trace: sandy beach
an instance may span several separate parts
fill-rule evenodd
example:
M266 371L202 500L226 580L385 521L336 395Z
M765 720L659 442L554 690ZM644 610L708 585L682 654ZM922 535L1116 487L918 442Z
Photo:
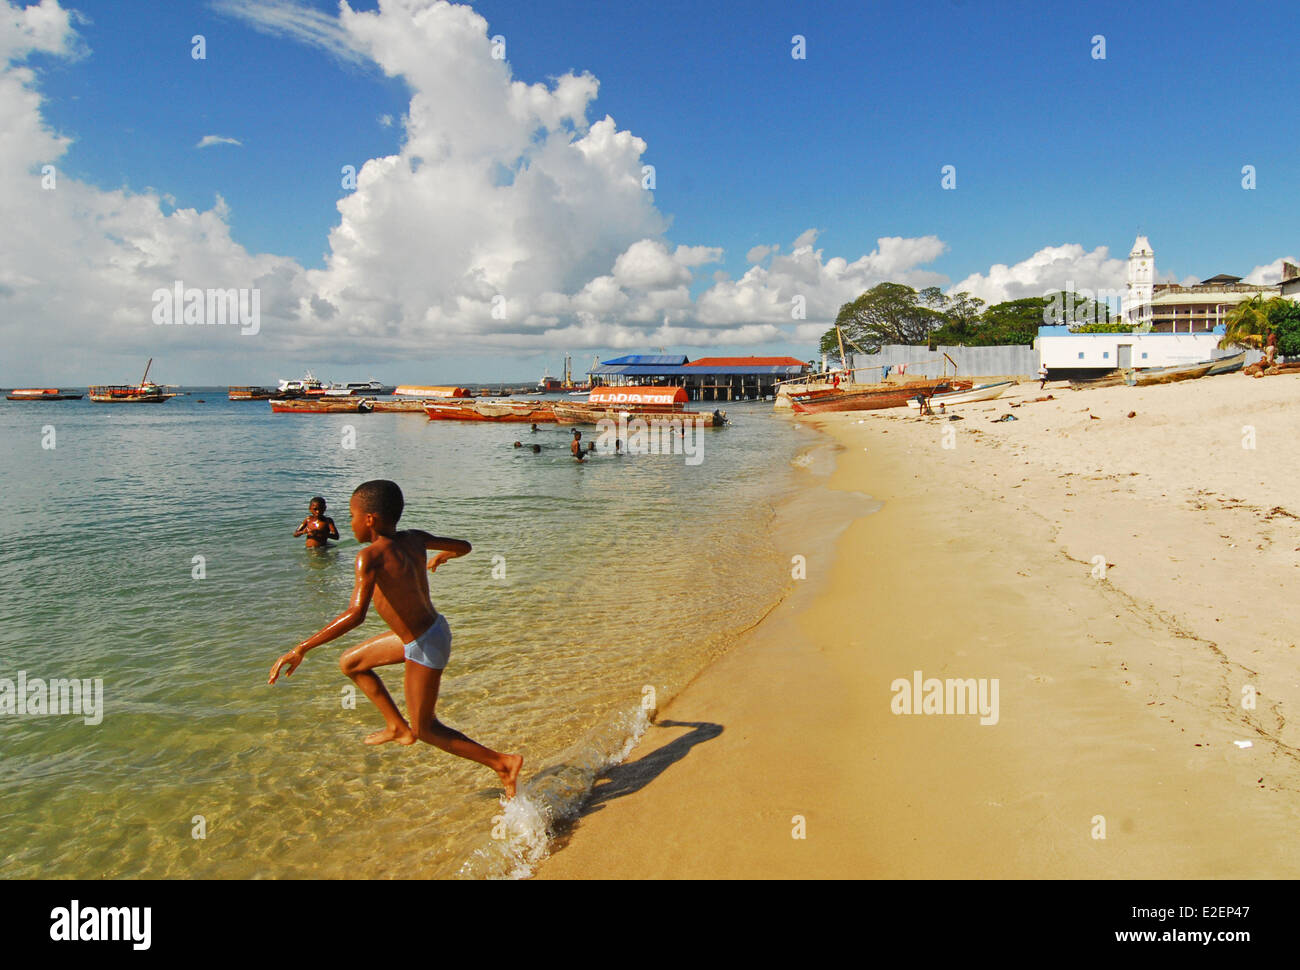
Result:
M1128 878L1295 877L1300 871L1296 841L1300 691L1296 598L1288 594L1300 562L1300 503L1297 499L1300 377L1254 379L1236 374L1173 385L1072 391L1066 385L1023 383L1001 400L961 407L959 422L898 410L802 418L838 443L833 476L811 474L777 541L806 560L807 578L738 645L671 699L628 760L599 781L592 801L537 878ZM968 679L997 685L996 719L968 713L893 713L904 692L890 687L917 678ZM836 516L843 534L824 538Z

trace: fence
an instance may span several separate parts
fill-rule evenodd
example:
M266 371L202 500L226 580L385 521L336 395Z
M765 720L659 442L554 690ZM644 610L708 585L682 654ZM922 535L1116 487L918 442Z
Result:
M1031 346L1023 345L982 346L975 347L941 346L933 350L923 346L900 345L884 345L878 354L851 354L851 367L858 371L857 380L877 380L880 374L872 372L888 366L893 373L903 364L908 375L936 377L952 372L952 365L943 358L945 353L957 364L958 374L980 376L1015 376L1036 377L1040 363L1039 352Z

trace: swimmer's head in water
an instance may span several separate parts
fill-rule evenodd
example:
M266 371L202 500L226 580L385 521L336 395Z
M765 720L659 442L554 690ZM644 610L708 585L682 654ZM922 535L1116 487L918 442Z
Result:
M541 449L540 445L536 444L532 444L532 450L534 454L540 453Z
M370 480L357 487L352 496L350 507L352 514L352 530L358 541L372 541L374 527L381 524L391 527L396 525L404 509L404 499L398 484L388 480ZM373 516L373 520L367 521L367 516Z
M309 500L309 511L318 512L323 513L326 509L326 503L323 497L315 496Z
M514 448L518 448L522 447L522 443L520 441L516 441L512 444Z

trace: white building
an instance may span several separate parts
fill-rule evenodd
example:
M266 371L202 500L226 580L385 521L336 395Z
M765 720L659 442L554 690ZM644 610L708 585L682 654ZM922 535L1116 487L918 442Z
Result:
M1139 234L1129 255L1127 275L1128 280L1122 315L1123 322L1140 327L1143 331L1190 334L1208 332L1220 325L1238 304L1258 296L1266 300L1279 294L1279 287L1243 283L1240 277L1221 274L1188 286L1175 283L1155 283L1154 253L1146 236Z
M1124 305L1124 319L1126 323L1144 327L1149 321L1155 281L1154 255L1147 237L1140 234L1136 239L1128 260L1127 287Z
M1070 333L1066 326L1042 326L1034 346L1053 378L1066 375L1071 371L1101 371L1119 368L1150 368L1194 363L1212 359L1223 331L1190 333L1155 332L1147 333Z

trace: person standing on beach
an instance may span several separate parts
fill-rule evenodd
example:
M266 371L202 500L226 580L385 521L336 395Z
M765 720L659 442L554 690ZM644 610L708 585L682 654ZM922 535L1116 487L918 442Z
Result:
M1040 382L1040 390L1045 389L1045 384L1048 378L1048 370L1044 361L1040 366L1038 374Z
M499 776L508 799L514 797L523 757L495 752L438 721L435 712L442 673L449 659L452 637L445 617L434 608L429 595L428 574L450 559L469 554L472 545L464 540L438 537L419 530L395 530L405 504L401 491L394 481L378 480L365 482L354 491L350 504L352 533L365 546L356 558L354 590L350 607L321 630L279 658L271 669L268 683L273 685L282 671L288 678L310 650L345 634L363 623L371 601L392 632L372 638L341 655L339 666L364 692L385 718L387 727L364 738L366 744L376 745L391 741L408 746L419 739L450 753L487 766ZM409 723L403 719L374 667L405 663L404 683ZM438 554L426 562L426 550L439 550Z

